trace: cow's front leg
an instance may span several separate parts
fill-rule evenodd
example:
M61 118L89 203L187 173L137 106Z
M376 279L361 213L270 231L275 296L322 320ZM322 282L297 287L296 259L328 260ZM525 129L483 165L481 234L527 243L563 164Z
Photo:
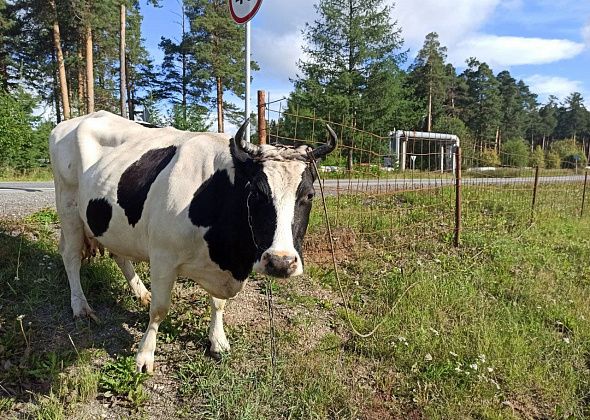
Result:
M219 299L212 296L210 297L211 311L211 319L209 329L210 352L215 357L219 356L219 354L230 350L230 346L225 334L223 324L223 318L224 308L226 303L226 299Z
M151 274L152 296L150 307L150 319L148 327L140 343L136 357L136 367L139 372L144 370L148 373L153 373L154 355L156 344L156 337L160 323L163 321L167 314L171 303L171 294L174 283L176 279L176 272L173 270L164 270L153 261L150 270Z

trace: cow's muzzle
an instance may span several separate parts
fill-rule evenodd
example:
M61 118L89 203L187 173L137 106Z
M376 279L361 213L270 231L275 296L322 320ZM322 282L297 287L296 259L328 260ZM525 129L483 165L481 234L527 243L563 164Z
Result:
M263 269L263 273L271 276L285 278L295 275L301 274L300 265L298 256L277 252L277 253L266 251L261 258L261 265Z

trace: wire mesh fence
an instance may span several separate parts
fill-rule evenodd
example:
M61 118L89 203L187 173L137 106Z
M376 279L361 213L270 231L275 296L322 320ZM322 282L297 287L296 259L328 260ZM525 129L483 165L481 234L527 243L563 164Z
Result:
M338 149L326 158L319 167L337 254L341 260L359 257L370 251L401 255L407 250L434 246L452 246L460 229L462 235L491 234L527 228L538 217L578 217L582 215L587 181L585 168L567 168L545 169L542 163L536 162L538 166L530 166L528 150L522 155L477 147L468 143L441 137L423 138L415 131L379 133L370 132L363 124L355 122L344 124L319 118L312 112L303 113L288 111L294 107L283 108L279 102L268 106L267 143L315 145L327 139L325 125L329 123L339 137ZM331 259L321 207L316 204L312 213L306 243L307 260L324 263ZM456 159L459 146L463 152L462 159ZM459 205L462 209L460 219L457 213ZM462 193L457 195L457 181Z

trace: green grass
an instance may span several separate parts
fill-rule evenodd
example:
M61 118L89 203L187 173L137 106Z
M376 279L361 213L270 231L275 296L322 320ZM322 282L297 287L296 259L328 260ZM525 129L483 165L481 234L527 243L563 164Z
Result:
M250 292L230 302L225 312L234 319L225 326L233 350L218 363L206 355L209 313L207 298L192 281L182 280L177 286L171 314L161 326L156 355L156 374L151 377L134 373L133 353L147 323L147 311L138 305L111 259L103 258L82 266L83 287L103 323L72 322L67 281L56 247L54 212L45 209L16 224L0 224L0 264L0 403L0 414L38 418L91 418L106 412L112 417L208 418L212 419L315 418L588 418L590 407L590 216L579 217L581 184L541 185L533 218L531 212L532 186L464 188L461 248L453 248L453 188L375 196L368 195L329 197L327 202L336 239L339 275L351 308L348 317L338 293L338 283L326 249L321 205L316 204L310 222L306 277L273 282L276 350L275 365L271 363L267 313L263 280L255 278L247 287ZM364 339L355 336L348 325L348 318L362 333L382 322L374 336ZM145 278L147 265L141 264L137 271Z
M127 356L105 363L101 370L99 381L99 388L104 392L104 396L108 398L114 395L126 398L134 406L138 407L147 400L147 396L143 388L143 383L147 378L148 374L137 372L135 365L135 361L133 357Z
M13 181L49 181L53 180L53 174L50 167L48 166L46 167L35 168L31 169L19 170L13 168L5 167L0 167L0 182Z

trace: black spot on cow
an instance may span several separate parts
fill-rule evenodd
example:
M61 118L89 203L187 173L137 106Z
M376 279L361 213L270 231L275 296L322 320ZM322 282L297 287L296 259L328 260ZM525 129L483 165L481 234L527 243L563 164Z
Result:
M155 149L150 150L141 156L141 158L128 167L123 173L119 181L117 193L117 202L124 210L130 225L135 226L141 217L145 201L152 184L160 173L170 162L178 149L173 145L165 148Z
M95 237L99 237L105 233L108 229L110 221L112 217L112 205L104 198L97 199L91 199L88 204L86 211L86 217L88 225Z
M303 172L301 181L297 188L293 222L292 225L292 230L294 245L295 248L303 260L303 254L302 249L303 241L309 221L309 217L312 206L312 202L315 195L314 185L313 187L314 177L310 165L308 165L307 169Z
M222 269L230 271L235 279L242 281L248 277L255 261L259 259L264 251L270 247L276 228L277 215L271 197L270 186L260 164L257 171L250 165L248 169L248 177L236 167L235 180L233 186L226 170L216 172L197 189L189 207L189 218L194 225L209 228L204 238L208 245L210 258Z

